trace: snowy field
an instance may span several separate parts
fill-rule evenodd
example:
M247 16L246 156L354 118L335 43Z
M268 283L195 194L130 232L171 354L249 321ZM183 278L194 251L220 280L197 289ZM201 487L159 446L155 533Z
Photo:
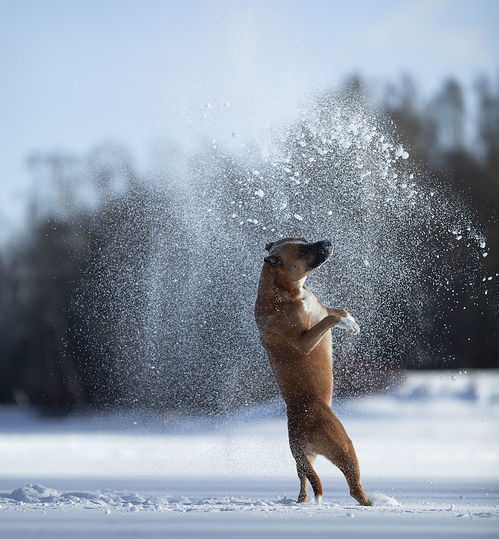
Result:
M372 507L360 507L349 496L344 478L326 459L318 460L316 468L324 483L324 504L295 504L298 487L295 469L287 444L286 424L280 403L246 409L219 420L148 417L144 415L89 416L47 420L15 408L0 409L0 538L12 538L141 537L377 537L382 538L423 537L427 539L447 537L499 537L499 373L494 371L456 372L411 373L390 396L376 396L333 402L333 408L343 421L357 449L366 490L376 504Z

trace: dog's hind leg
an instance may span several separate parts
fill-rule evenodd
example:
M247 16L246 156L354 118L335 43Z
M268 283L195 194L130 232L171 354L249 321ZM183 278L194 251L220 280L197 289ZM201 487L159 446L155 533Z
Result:
M297 464L297 470L298 476L300 480L300 490L298 498L296 503L303 503L308 501L307 486L307 477L302 467ZM306 457L308 460L312 467L316 458L316 454L312 453L305 453Z
M297 471L298 477L300 481L300 489L297 501L297 503L304 503L308 501L307 484L307 479L305 474L303 470L297 465Z
M360 478L360 469L353 445L351 441L347 450L338 450L337 447L327 450L323 452L324 456L340 469L344 476L349 487L350 495L359 502L360 505L372 505L362 486Z
M351 496L358 501L360 505L369 506L372 504L364 490L360 478L360 469L353 445L352 446L351 446L353 452L339 459L336 464L344 475L349 486Z
M291 451L296 463L298 476L300 480L300 491L297 502L299 503L307 501L307 478L311 485L314 493L316 503L320 504L322 500L322 485L319 477L313 467L311 461L315 460L315 455L309 454L307 457L307 453L299 446L295 443L291 443Z
M366 494L361 483L360 476L360 469L354 446L342 424L332 411L329 419L325 436L325 440L322 441L320 453L337 466L344 475L349 487L351 496L355 499L362 505L372 505Z

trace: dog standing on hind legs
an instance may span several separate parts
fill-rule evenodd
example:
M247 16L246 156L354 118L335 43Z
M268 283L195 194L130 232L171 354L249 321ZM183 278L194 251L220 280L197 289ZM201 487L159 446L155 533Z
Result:
M268 253L264 260L255 307L255 317L261 339L287 407L288 427L290 448L296 463L300 486L298 502L307 502L307 479L312 486L316 502L320 504L322 497L322 484L312 465L317 455L323 455L339 468L346 478L351 494L361 505L372 505L361 484L359 466L354 447L343 426L331 409L332 387L332 341L330 329L335 327L346 330L349 334L359 334L359 326L346 310L324 307L304 283L308 274L323 263L331 255L332 245L326 240L311 243L302 238L285 238L266 245Z

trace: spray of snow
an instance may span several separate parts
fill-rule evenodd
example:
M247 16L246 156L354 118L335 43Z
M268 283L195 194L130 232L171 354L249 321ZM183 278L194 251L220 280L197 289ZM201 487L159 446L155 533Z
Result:
M362 358L363 364L388 365L408 353L423 360L428 351L421 344L432 329L425 325L432 302L427 295L429 283L437 289L449 289L449 275L465 270L469 281L483 282L478 274L479 262L487 254L486 243L469 214L417 171L390 128L363 106L348 97L326 95L315 98L295 123L271 132L272 145L263 156L256 145L246 145L243 153L224 151L221 144L209 144L183 168L184 177L167 186L159 185L157 201L143 213L151 226L137 256L120 237L109 248L104 271L114 267L114 275L106 281L106 295L111 298L115 337L113 346L121 349L121 363L115 367L125 395L137 402L178 402L181 406L198 405L226 410L247 400L263 400L276 393L255 329L252 313L264 244L280 237L292 236L315 240L328 237L333 243L334 253L329 261L309 277L313 289L325 304L349 309L362 329L358 338L337 335L337 358ZM474 254L476 266L463 269L459 254L463 248ZM206 104L202 111L213 116L218 111ZM203 388L207 381L213 385L211 395Z

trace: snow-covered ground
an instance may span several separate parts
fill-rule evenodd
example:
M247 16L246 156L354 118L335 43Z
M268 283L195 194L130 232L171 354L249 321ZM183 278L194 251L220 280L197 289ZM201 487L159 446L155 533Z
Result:
M286 425L281 403L244 409L218 420L202 418L186 420L135 415L85 416L47 420L20 409L0 409L0 537L46 538L59 537L257 537L426 537L499 537L499 373L492 371L443 371L411 373L389 396L375 396L334 402L333 406L354 441L361 464L365 488L376 504L372 507L360 507L350 498L343 476L325 459L318 459L316 468L324 484L324 504L294 504L298 489L295 467L287 445Z

